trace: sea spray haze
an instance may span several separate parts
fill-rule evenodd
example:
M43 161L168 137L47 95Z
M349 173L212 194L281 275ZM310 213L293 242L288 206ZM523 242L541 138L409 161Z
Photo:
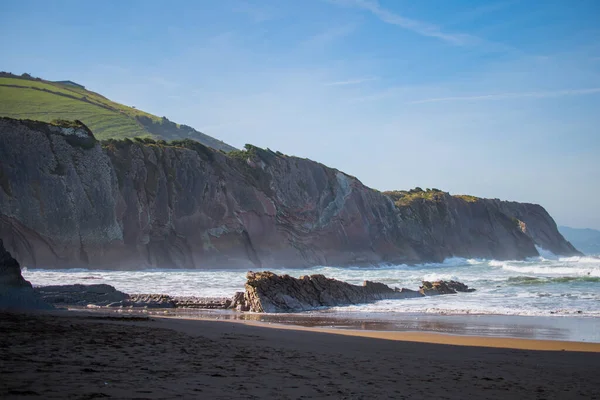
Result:
M4 118L0 120L0 236L7 238L6 246L25 266L43 268L92 268L115 269L180 268L186 269L308 267L318 265L341 266L440 262L449 257L480 258L506 260L539 256L536 244L560 255L581 255L559 233L553 220L540 205L452 195L438 190L381 193L365 186L356 178L313 161L289 156L248 145L244 151L219 152L191 140L170 142L115 140L98 142L85 126L73 127Z
M579 250L588 255L595 255L600 256L600 231L592 229L578 229L562 226L559 229L561 234Z

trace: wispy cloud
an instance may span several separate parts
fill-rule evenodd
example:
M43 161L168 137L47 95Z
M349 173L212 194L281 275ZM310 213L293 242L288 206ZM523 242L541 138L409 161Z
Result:
M375 0L333 0L332 3L357 7L368 11L385 23L395 25L423 36L437 38L454 45L463 46L478 44L482 42L482 40L474 36L468 34L444 32L439 26L429 23L408 18L392 12L384 8Z
M349 35L353 33L356 29L357 25L355 24L345 24L331 27L304 40L300 45L301 48L306 49L315 49L324 48Z
M232 9L233 12L247 15L254 23L259 23L271 20L275 18L275 14L272 10L261 7L246 2L242 2L235 5Z
M499 11L508 7L512 5L519 0L510 0L495 3L487 4L482 5L456 14L451 16L449 20L445 22L445 26L459 24L472 21L477 19L487 14L493 13Z
M363 83L377 80L379 78L375 77L365 77L367 78L350 79L352 80L337 81L331 82L324 84L327 86L337 86L354 85Z
M552 91L524 92L519 92L501 93L481 95L465 96L458 96L446 97L432 98L413 101L408 102L407 104L413 104L432 103L443 102L489 100L498 100L524 98L548 98L583 95L588 95L600 93L600 87L596 88L578 89L572 89Z

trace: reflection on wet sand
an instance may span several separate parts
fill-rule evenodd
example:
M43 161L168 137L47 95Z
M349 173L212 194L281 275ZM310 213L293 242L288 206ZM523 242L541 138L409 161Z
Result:
M269 314L247 313L219 310L200 310L170 309L168 310L148 310L147 314L192 319L226 320L249 321L270 324L292 325L313 328L327 328L376 331L421 332L430 332L443 334L547 340L579 341L600 343L600 321L596 318L578 318L505 316L475 315L408 315L401 317L389 318L379 315L375 318L371 315L363 314L359 315L351 314L320 312L292 314Z

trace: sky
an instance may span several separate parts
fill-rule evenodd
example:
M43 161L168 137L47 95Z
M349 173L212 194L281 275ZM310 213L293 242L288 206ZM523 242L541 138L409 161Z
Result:
M0 23L3 50L0 54L0 70L30 74L50 80L73 80L116 101L190 126L239 148L248 143L321 162L359 178L365 185L381 190L437 187L448 192L542 204L560 225L600 229L600 6L599 0L421 0L289 0L59 1L3 0Z

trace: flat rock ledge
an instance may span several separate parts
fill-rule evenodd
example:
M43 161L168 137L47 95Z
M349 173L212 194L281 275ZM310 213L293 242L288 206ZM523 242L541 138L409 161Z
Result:
M70 285L44 286L34 288L35 292L45 301L56 306L69 306L94 308L98 307L119 308L190 308L213 309L227 309L232 299L224 298L185 296L171 296L163 294L129 294L119 291L110 285L104 284L86 285L74 284Z
M39 298L47 303L57 306L70 306L94 308L104 307L111 308L184 308L211 309L229 309L265 313L284 313L308 311L320 308L369 303L380 300L417 298L427 296L449 294L475 291L462 283L454 281L438 281L432 282L424 281L418 290L391 288L381 283L365 281L362 286L350 284L320 275L303 276L297 279L288 275L278 275L268 271L262 272L249 271L244 292L238 292L231 298L184 296L171 296L163 294L128 294L117 290L112 286L104 284L88 285L80 284L38 287L34 289Z
M230 306L242 311L262 312L267 313L298 312L312 310L319 308L369 303L387 299L407 299L433 295L452 294L459 292L470 292L475 291L462 283L454 281L438 281L432 282L424 281L419 290L391 288L381 283L365 281L362 286L354 285L319 275L303 276L299 278L295 278L288 275L277 275L271 272L254 272L250 271L247 275L247 282L245 286L245 293L237 293Z

